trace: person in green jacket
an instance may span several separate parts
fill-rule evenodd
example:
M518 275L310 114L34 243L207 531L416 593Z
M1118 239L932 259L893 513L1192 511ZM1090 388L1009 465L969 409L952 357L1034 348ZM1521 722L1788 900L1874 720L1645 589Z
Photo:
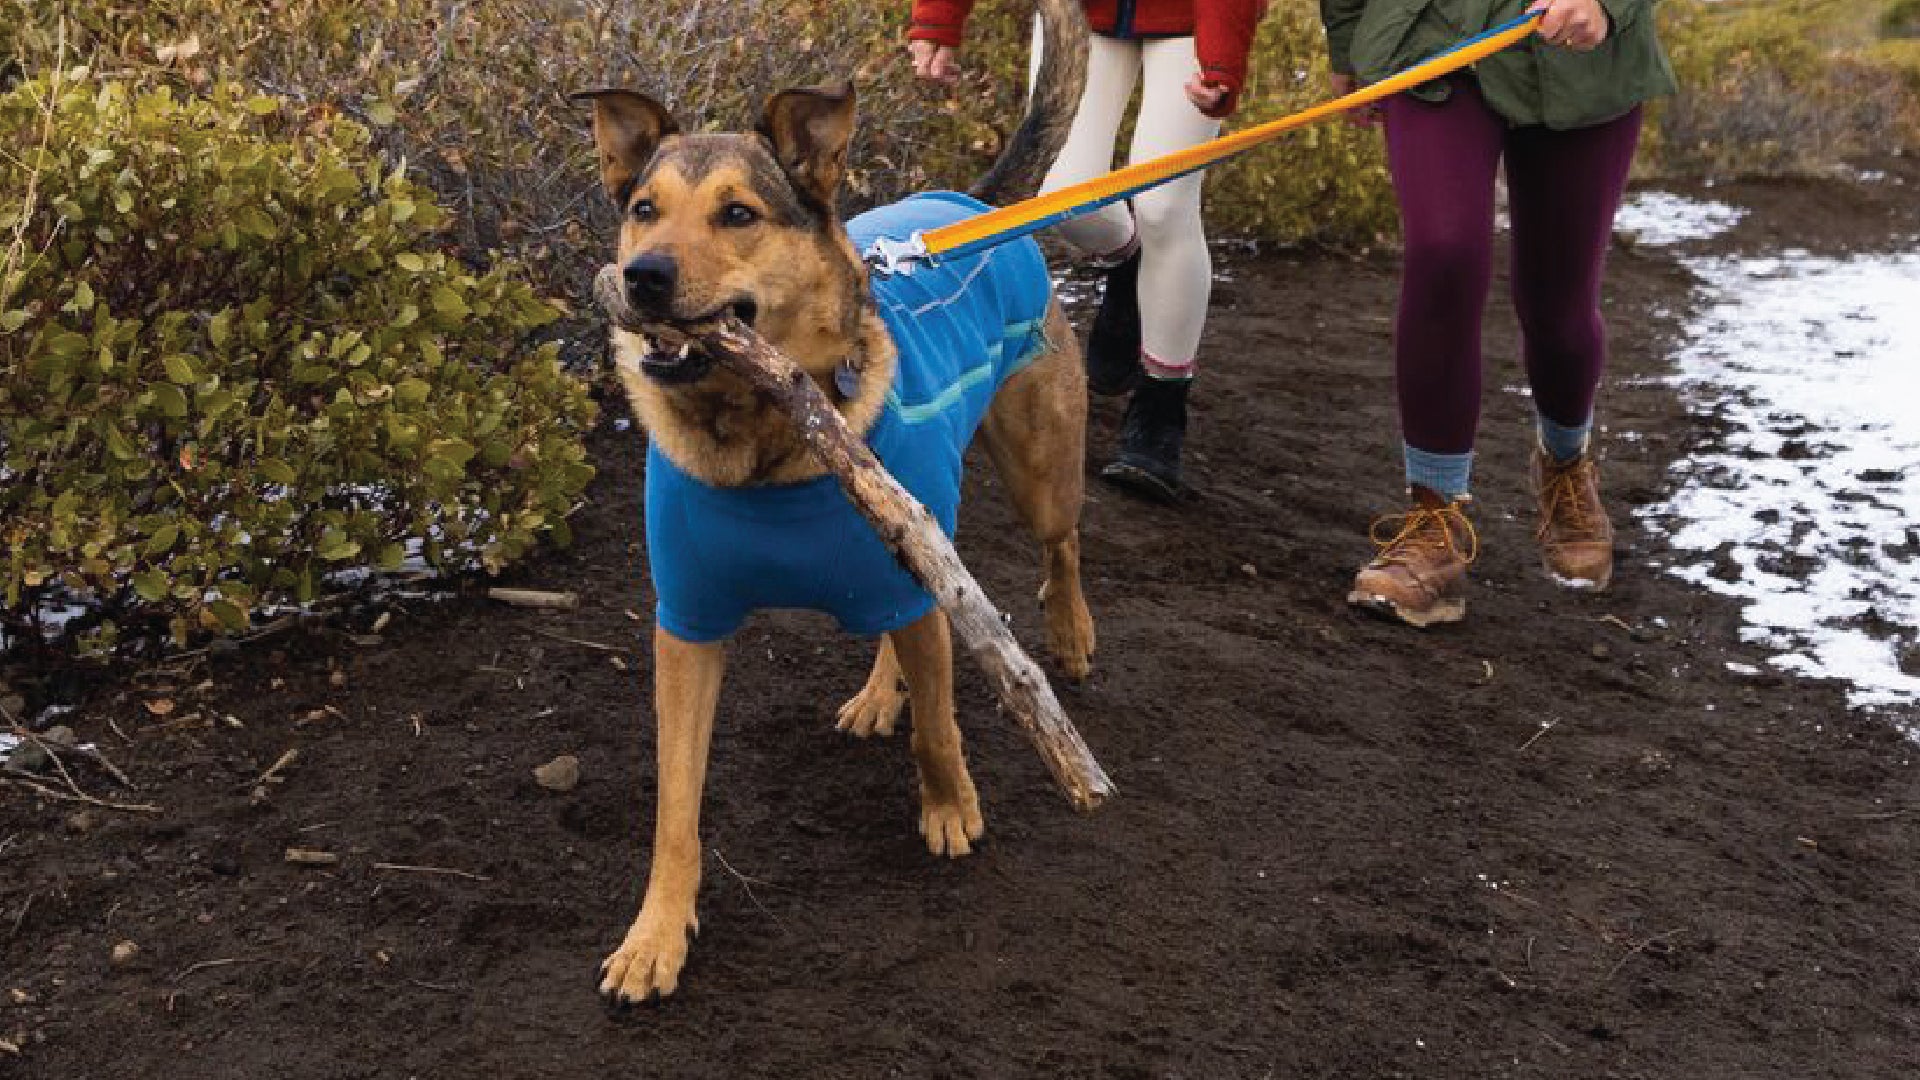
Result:
M1672 72L1657 37L1651 0L1321 0L1336 94L1376 81L1527 11L1543 12L1535 35L1465 71L1400 94L1351 119L1362 126L1384 125L1391 175L1404 229L1404 269L1395 332L1395 370L1410 509L1375 523L1376 556L1357 573L1348 601L1419 627L1464 618L1467 569L1478 548L1467 511L1481 393L1481 316L1491 281L1496 175L1505 159L1511 232L1512 299L1523 331L1523 359L1536 410L1538 437L1531 472L1541 511L1536 535L1547 572L1569 588L1605 589L1612 574L1612 527L1602 503L1588 434L1606 350L1599 300L1604 257L1640 130L1642 102L1675 89Z

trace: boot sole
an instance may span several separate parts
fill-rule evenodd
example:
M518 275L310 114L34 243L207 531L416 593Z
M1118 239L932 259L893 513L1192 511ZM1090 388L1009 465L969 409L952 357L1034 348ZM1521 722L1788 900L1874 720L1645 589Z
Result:
M1374 615L1421 629L1435 625L1459 622L1464 619L1466 612L1465 599L1444 599L1423 610L1403 608L1385 597L1356 590L1348 594L1347 603Z
M1102 479L1120 488L1166 505L1178 505L1184 497L1184 488L1176 483L1171 485L1163 478L1145 469L1119 460L1104 467L1099 474Z

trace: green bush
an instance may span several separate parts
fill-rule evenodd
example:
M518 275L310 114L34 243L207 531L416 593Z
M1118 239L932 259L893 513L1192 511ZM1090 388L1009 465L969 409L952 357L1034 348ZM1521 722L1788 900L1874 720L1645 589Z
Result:
M1873 44L1879 33L1880 9L1843 0L1671 0L1661 6L1662 30L1682 89L1658 108L1648 137L1649 159L1657 172L1730 176L1814 171L1857 155L1894 148L1912 136L1920 105L1897 65L1884 62Z
M567 103L565 93L594 85L628 85L659 96L693 126L747 127L774 90L851 76L860 90L861 126L850 157L849 204L854 209L932 187L963 187L981 174L1017 123L1025 98L1032 9L1024 0L982 0L971 21L961 84L950 90L917 85L903 59L908 0L666 0L613 4L597 0L493 0L454 6L435 0L275 0L155 0L151 2L0 0L0 56L12 45L31 71L49 63L65 11L67 49L103 70L125 70L187 90L225 79L340 109L373 129L384 153L402 158L457 211L451 234L468 250L506 249L529 264L543 292L580 299L595 263L605 257L614 222L599 193L584 111ZM1369 241L1392 222L1377 136L1327 124L1226 166L1211 180L1210 213L1220 229L1274 240ZM1325 97L1324 45L1313 0L1278 0L1263 27L1249 97L1236 125L1281 114Z
M1892 0L1883 10L1880 22L1881 31L1884 36L1898 38L1920 38L1920 0Z
M981 173L1015 125L1024 99L1031 7L1015 0L982 0L973 13L960 85L950 90L916 85L902 61L907 0L635 0L494 0L470 5L427 0L148 0L0 1L0 69L12 53L31 72L47 71L63 27L68 52L98 67L189 92L223 79L339 110L374 130L376 148L438 192L454 212L447 235L466 251L506 250L527 264L543 295L569 296L585 311L584 285L606 252L614 221L597 188L584 111L566 102L566 92L596 85L632 85L668 101L688 124L714 128L748 125L775 89L851 76L861 91L862 124L849 162L850 210L930 187L963 186ZM1833 0L1664 0L1659 11L1684 87L1679 97L1656 107L1647 135L1646 167L1659 173L1765 173L1812 168L1886 143L1887 117L1908 131L1917 111L1877 35L1909 22L1915 0L1859 4ZM1215 231L1269 239L1366 246L1394 229L1380 137L1335 122L1304 130L1219 168L1209 180L1209 221ZM1269 119L1326 98L1324 41L1315 0L1274 0L1254 51L1249 92L1234 127Z
M0 239L10 240L0 281L0 614L17 616L53 587L96 601L111 618L166 621L178 640L200 630L241 630L256 606L284 597L311 598L332 572L399 565L413 542L432 564L497 567L525 552L544 531L565 537L565 516L590 475L580 438L592 415L585 391L530 334L556 315L502 264L482 273L436 247L447 216L430 193L370 152L368 132L324 105L303 107L223 83L196 97L130 87L77 70L23 83L0 101Z
M1208 222L1220 229L1268 239L1311 242L1344 247L1366 247L1397 233L1397 211L1386 169L1384 141L1378 130L1358 129L1338 119L1303 128L1215 170L1208 191ZM1327 54L1317 6L1308 0L1279 0L1269 10L1254 48L1246 102L1232 122L1235 127L1249 126L1302 110L1329 98Z

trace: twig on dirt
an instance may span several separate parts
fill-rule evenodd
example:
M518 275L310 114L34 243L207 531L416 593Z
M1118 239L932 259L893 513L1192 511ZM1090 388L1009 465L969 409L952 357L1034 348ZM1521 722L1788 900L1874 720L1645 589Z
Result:
M129 790L138 790L138 786L98 748L75 747L70 749L99 766L110 775L123 787Z
M493 587L488 590L488 598L516 607L544 610L572 610L579 607L579 599L577 593L545 590Z
M283 778L280 774L298 760L299 754L298 748L291 748L286 751L267 769L259 777L240 786L244 789L260 789L268 784L280 782Z
M334 606L335 601L330 597L317 600L308 605L308 610L295 614L283 615L245 634L226 638L222 648L235 648L253 643L288 630L297 624L303 616L323 615L326 607ZM173 655L171 659L175 661L196 661L210 654L211 646L205 646Z
M1859 821L1879 821L1892 820L1905 816L1911 812L1908 808L1884 812L1876 812L1846 815L1847 819Z
M189 966L173 977L173 982L178 983L191 975L203 970L236 965L269 962L271 958L264 957L246 958L230 957L217 959L202 961Z
M1483 671L1482 684L1491 683L1494 679L1494 668L1490 660L1482 659Z
M126 745L132 745L132 741L112 718L108 718L107 722L110 728L122 741Z
M1648 948L1685 932L1685 928L1677 928L1640 941L1632 946L1615 964L1601 981L1606 982L1611 980L1628 961Z
M716 847L712 853L723 868L740 882L751 903L778 928L783 934L787 932L787 927L781 919L775 915L759 900L752 887L752 882L756 879L751 879L737 871Z
M631 653L630 649L567 636L535 627L532 631L541 636L571 644L598 650L617 653Z
M82 793L69 793L50 788L31 780L15 775L0 775L0 780L26 788L44 797L62 801L78 802L122 812L161 813L163 808L150 804L122 804L101 799Z
M1559 722L1558 718L1551 718L1540 722L1539 729L1518 748L1516 752L1524 752L1542 737L1556 727Z
M483 882L490 881L490 877L462 870L443 867L379 862L371 864L371 869L385 871L414 872L443 875L455 876Z
M1552 1045L1563 1054L1571 1053L1571 1048L1566 1044L1545 1031L1536 1026L1534 1029L1541 1037Z
M1605 614L1598 616L1581 616L1588 621L1610 624L1629 634L1633 633L1633 627L1618 616L1611 614Z
M37 898L37 892L29 893L17 916L13 919L7 938L11 940L16 937L29 914L33 905Z
M465 991L465 987L455 984L446 984L434 983L416 979L409 979L411 984L422 988L438 992L451 993L460 993Z
M340 856L336 853L315 849L290 847L285 850L284 857L285 861L295 865L320 867L337 865L340 861Z

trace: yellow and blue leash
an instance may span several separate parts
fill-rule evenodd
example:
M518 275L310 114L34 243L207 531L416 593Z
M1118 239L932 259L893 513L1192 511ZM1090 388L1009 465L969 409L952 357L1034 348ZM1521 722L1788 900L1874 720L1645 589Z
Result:
M1320 105L1091 179L918 234L904 241L879 240L867 254L876 269L885 273L910 272L914 264L968 256L1079 217L1241 154L1292 130L1377 101L1457 71L1516 44L1535 31L1541 13L1530 12L1455 45L1388 78Z

